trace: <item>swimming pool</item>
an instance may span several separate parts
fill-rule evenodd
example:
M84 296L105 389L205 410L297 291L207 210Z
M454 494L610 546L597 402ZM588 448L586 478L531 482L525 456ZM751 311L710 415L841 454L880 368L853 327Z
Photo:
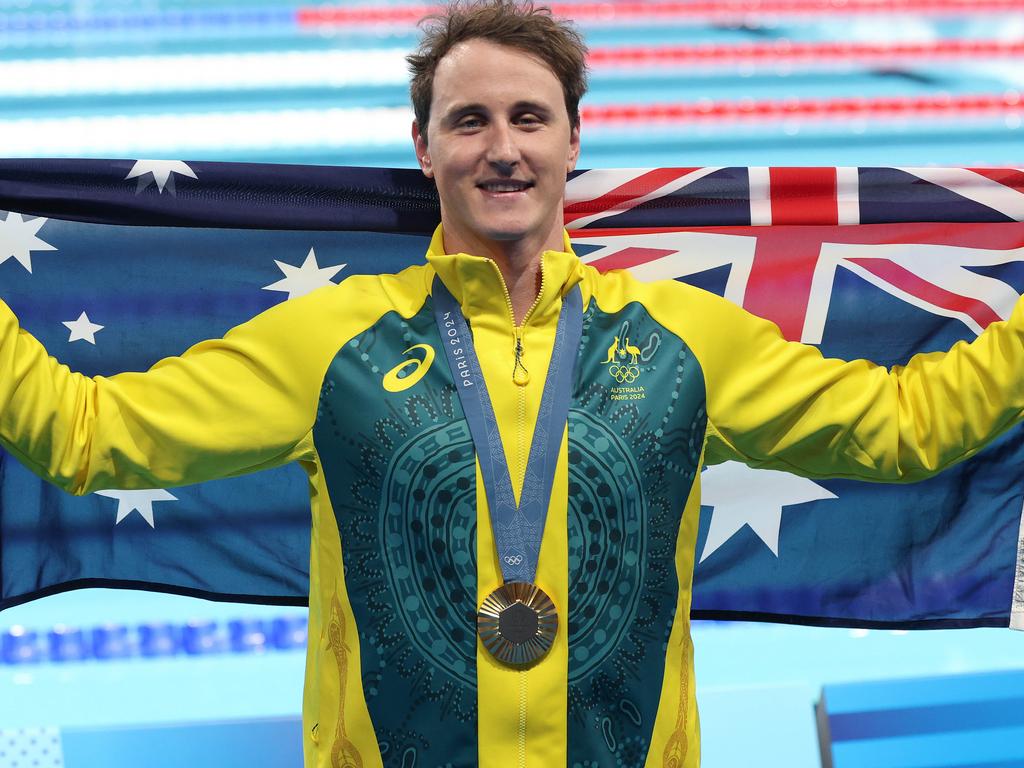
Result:
M1021 165L1021 69L1024 5L1012 12L978 1L968 13L879 16L856 8L838 16L811 2L800 14L745 12L736 15L616 13L614 2L601 14L581 5L580 19L598 59L584 117L583 167L743 165ZM203 159L411 166L402 54L415 39L398 3L390 4L398 16L362 20L348 3L334 16L288 3L107 3L100 12L81 11L77 3L0 1L0 131L7 154L35 156L152 156ZM301 704L302 646L288 631L303 619L298 610L212 603L144 593L97 591L56 596L0 613L0 630L35 635L17 662L0 665L0 726L83 728L257 718L295 718ZM1021 668L1019 638L1003 630L943 631L905 634L776 626L698 624L695 635L706 767L713 768L749 764L801 768L818 764L811 705L824 682ZM97 629L113 626L135 639L124 650L99 659L92 641Z

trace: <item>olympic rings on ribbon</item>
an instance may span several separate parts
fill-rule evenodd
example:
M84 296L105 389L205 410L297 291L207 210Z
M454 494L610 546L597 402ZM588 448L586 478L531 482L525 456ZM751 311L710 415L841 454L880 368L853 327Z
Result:
M634 365L626 366L612 363L608 369L609 374L614 378L616 382L621 384L626 383L631 383L639 377L640 373L639 367Z

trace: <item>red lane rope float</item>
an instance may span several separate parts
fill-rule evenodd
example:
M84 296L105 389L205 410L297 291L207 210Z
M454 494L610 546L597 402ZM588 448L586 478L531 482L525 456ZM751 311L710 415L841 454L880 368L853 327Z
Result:
M583 23L609 23L650 20L661 21L671 20L695 23L766 17L801 15L828 16L874 14L928 16L972 15L1013 12L1024 13L1024 0L699 0L695 2L672 0L646 2L630 1L551 3L553 14ZM413 25L426 15L442 10L440 5L416 4L397 6L307 6L296 9L296 22L303 26Z
M985 40L945 40L936 42L883 44L828 42L786 42L762 44L639 46L592 49L588 61L595 67L739 65L746 64L761 65L774 63L797 64L863 63L916 61L932 59L967 59L1008 58L1024 56L1024 40L1012 42Z
M839 120L860 118L883 119L908 119L940 117L988 117L1024 113L1024 100L1020 93L1010 91L1004 94L940 95L913 97L715 101L671 104L629 105L601 105L584 107L580 112L585 125L623 125L677 123L763 122L794 119L809 120Z

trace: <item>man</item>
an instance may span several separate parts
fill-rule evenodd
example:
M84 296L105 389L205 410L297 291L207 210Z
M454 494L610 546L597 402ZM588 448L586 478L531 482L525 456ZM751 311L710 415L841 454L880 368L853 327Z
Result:
M75 494L112 487L164 487L235 475L298 460L309 476L312 511L310 617L304 709L307 766L697 766L700 758L689 613L701 465L731 459L808 474L894 482L920 479L972 454L1017 421L1024 406L1024 309L946 355L924 355L892 374L865 362L825 361L815 349L783 341L774 327L714 296L677 282L640 284L624 273L598 274L575 259L562 227L562 194L580 147L579 99L585 89L582 41L546 13L503 1L452 7L427 33L413 65L414 142L421 169L437 183L443 215L424 264L393 275L355 277L277 307L148 371L90 380L61 367L0 308L0 441L32 469Z

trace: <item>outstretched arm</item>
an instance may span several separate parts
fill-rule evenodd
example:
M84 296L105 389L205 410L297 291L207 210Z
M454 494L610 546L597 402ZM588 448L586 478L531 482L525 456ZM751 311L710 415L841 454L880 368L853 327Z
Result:
M373 278L356 278L275 307L227 333L223 339L201 342L179 357L163 359L146 372L91 378L75 373L51 357L35 338L20 328L14 314L0 301L0 442L33 471L76 495L104 488L167 487L241 474L312 456L311 434L322 378L337 349L360 329L362 297L374 284Z
M654 303L659 307L686 307L685 318L666 318L667 327L677 328L699 359L707 385L708 421L707 464L736 459L752 466L780 469L814 477L843 477L871 481L918 481L970 456L1022 419L1024 406L1024 304L1019 302L1010 320L993 324L972 343L959 343L947 352L916 355L907 365L888 370L864 360L848 362L824 358L815 347L784 340L775 325L754 316L716 296L676 283L654 289L667 292Z

